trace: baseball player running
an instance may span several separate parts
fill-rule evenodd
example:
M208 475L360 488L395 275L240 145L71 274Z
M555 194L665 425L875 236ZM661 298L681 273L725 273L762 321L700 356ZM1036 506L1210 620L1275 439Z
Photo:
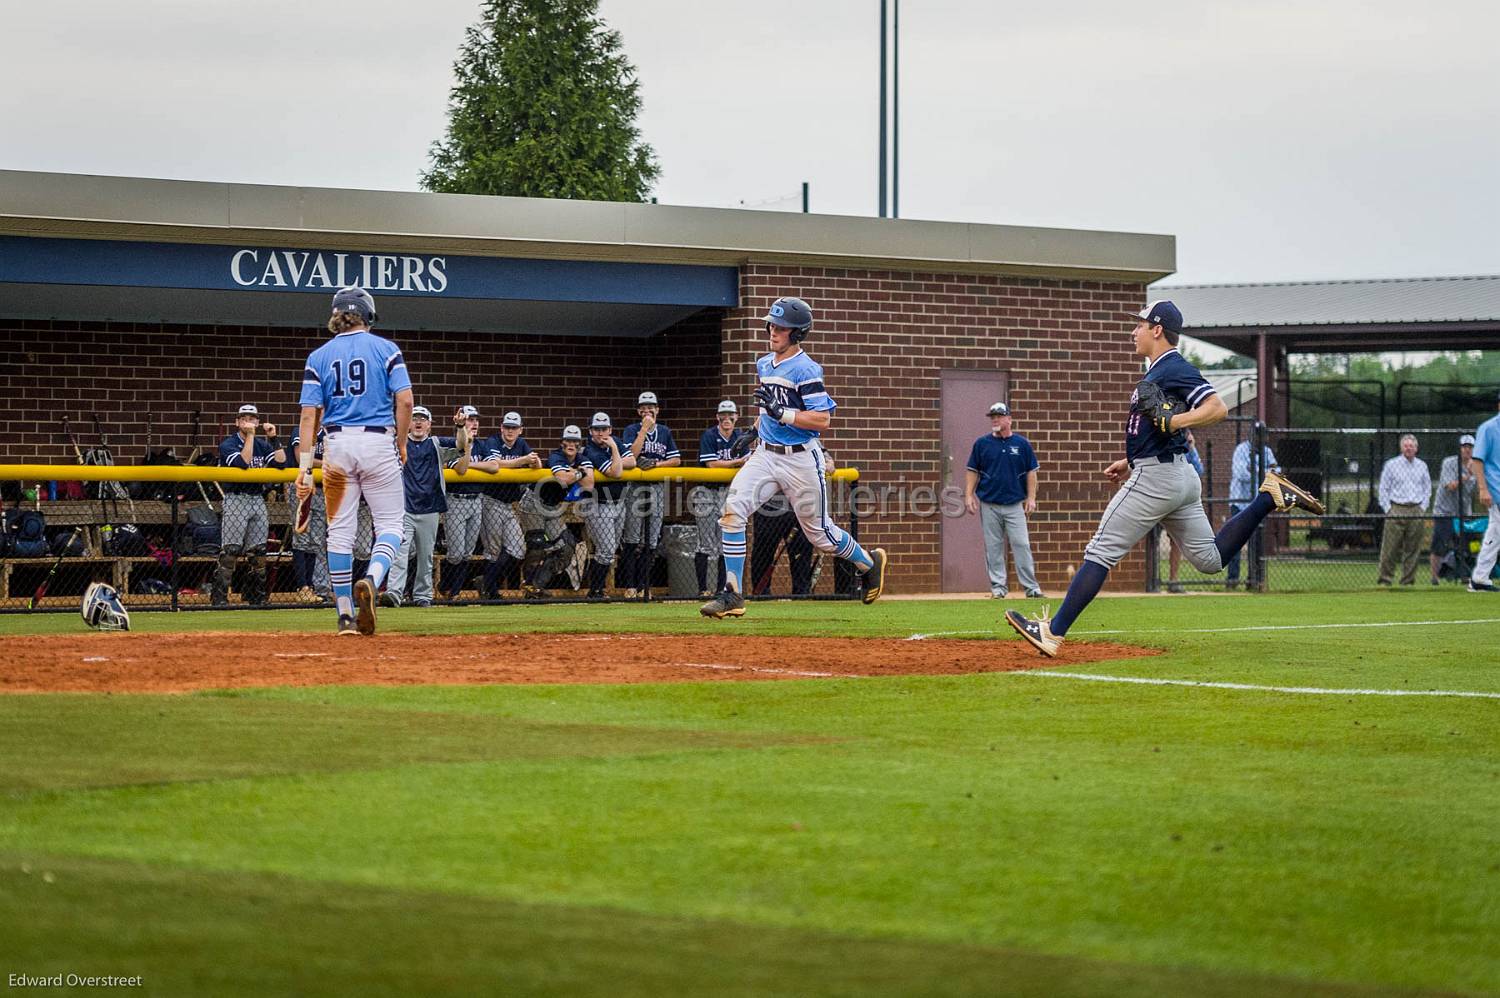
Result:
M662 481L631 482L625 493L626 509L622 540L625 549L616 576L625 575L626 598L635 598L647 586L661 534L665 505L666 483ZM656 394L644 390L638 397L637 410L639 421L626 427L622 438L627 451L622 455L624 470L635 468L673 467L681 464L680 454L669 427L657 422L660 407Z
M603 599L609 571L614 560L622 529L625 504L620 500L626 484L620 481L595 484L592 501L579 502L579 514L585 524L591 548L588 580L588 599ZM583 455L597 473L616 477L623 468L622 446L612 433L611 419L606 412L595 412L589 424L589 440L584 444Z
M731 483L720 523L726 572L725 589L699 609L703 615L717 619L745 614L743 587L746 542L745 528L752 512L779 489L790 502L805 536L818 549L848 560L864 575L863 603L873 603L882 594L887 552L879 548L867 552L829 517L826 487L826 462L819 436L830 425L836 404L825 388L822 369L799 346L813 327L813 310L799 297L782 297L773 303L764 319L770 352L757 360L759 384L753 395L760 408L758 431L760 443Z
M695 554L695 570L701 598L708 599L725 588L725 570L722 558L721 531L717 522L722 515L728 492L728 483L704 483L695 484L689 492L689 503L697 526L698 544ZM699 461L703 467L738 469L749 460L749 450L735 457L736 445L747 431L735 427L739 410L733 400L725 400L718 404L715 424L706 429L700 438ZM715 567L718 582L713 590L708 587L708 572L711 561Z
M326 434L323 475L328 516L328 560L338 619L339 635L375 633L377 595L402 541L405 500L402 477L413 399L411 384L402 353L397 345L369 331L377 319L373 298L363 288L346 287L334 295L328 329L334 336L307 357L301 392L300 440L312 440L321 414ZM361 496L371 510L375 540L366 574L352 585L354 535ZM312 495L311 448L300 452L297 485L299 500Z
M1241 549L1269 512L1301 507L1321 516L1324 504L1277 473L1268 470L1254 499L1215 534L1202 505L1200 478L1187 459L1186 429L1210 426L1224 419L1228 411L1210 383L1175 349L1183 327L1183 317L1172 301L1155 301L1137 313L1133 337L1135 353L1145 358L1147 373L1133 393L1125 431L1126 455L1107 466L1103 473L1110 482L1124 482L1107 507L1055 618L1048 620L1045 611L1031 620L1016 611L1005 612L1006 622L1045 656L1056 657L1069 627L1100 590L1110 570L1159 523L1165 528L1195 568L1204 573L1218 573L1233 554Z
M521 499L522 487L519 483L500 483L487 486L482 496L482 530L487 564L480 592L483 599L498 599L501 581L511 569L523 560L526 552L523 533L513 505ZM541 456L533 451L523 436L523 419L517 411L505 412L502 419L500 432L486 440L488 453L498 469L538 469L542 467Z

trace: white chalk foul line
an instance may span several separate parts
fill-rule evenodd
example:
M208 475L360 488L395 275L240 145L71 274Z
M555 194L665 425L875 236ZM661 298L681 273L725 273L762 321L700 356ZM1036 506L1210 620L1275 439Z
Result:
M1010 675L1071 679L1087 681L1146 685L1177 686L1319 695L1421 696L1500 699L1500 692L1455 691L1451 690L1403 690L1347 689L1308 687L1295 687L1138 677L1127 677L1039 670L1011 672Z
M1108 629L1071 631L1070 635L1114 635L1172 633L1182 634L1191 633L1214 634L1246 632L1327 629L1348 629L1483 624L1500 623L1500 618L1477 618L1452 620L1390 621L1280 625L1258 625L1218 628L1146 628ZM922 640L937 637L1009 633L998 629L930 632L914 634L905 640Z
M843 674L826 672L793 670L724 664L683 662L671 662L669 663L657 663L663 667L674 667L693 668L723 671L747 671L755 673L782 675L810 678L865 678L855 674Z

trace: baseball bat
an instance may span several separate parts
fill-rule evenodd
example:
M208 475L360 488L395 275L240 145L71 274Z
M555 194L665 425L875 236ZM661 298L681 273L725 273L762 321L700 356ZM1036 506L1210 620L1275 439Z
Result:
M201 410L194 410L191 417L193 429L192 438L194 446L187 460L186 465L195 466L202 449L201 440ZM198 480L195 484L206 506L213 512L217 513L202 481ZM222 499L222 486L215 483L219 490Z
M99 441L99 449L103 454L102 464L115 465L111 449L106 440L99 415L94 411L92 418ZM127 502L132 523L136 518L136 513L132 499L122 483L116 480L111 480L108 484L108 490L113 500L117 503L122 496ZM118 511L116 504L116 516Z
M59 553L47 575L34 592L27 606L28 612L34 610L36 606L46 595L51 583L54 579L66 554L83 525L79 524L74 529L60 549Z

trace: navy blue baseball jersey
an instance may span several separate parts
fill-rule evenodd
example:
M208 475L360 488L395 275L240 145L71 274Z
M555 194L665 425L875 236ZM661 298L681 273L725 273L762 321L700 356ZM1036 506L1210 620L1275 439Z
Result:
M1000 437L990 433L975 441L966 468L980 475L975 495L983 502L1006 505L1022 502L1026 497L1025 476L1039 467L1032 447L1022 435L1014 433L1007 437Z
M733 460L732 447L747 431L736 427L727 439L720 434L717 423L704 431L700 439L699 450L699 462L705 465L712 460Z
M760 385L770 387L780 405L792 410L833 411L837 405L825 389L823 369L801 350L777 364L774 354L767 354L756 360ZM819 437L818 432L789 426L773 419L762 409L757 426L761 439L780 445L804 444Z
M273 461L270 456L277 450L266 438L257 436L254 442L251 463L247 465L241 455L245 439L238 431L224 439L219 448L219 462L221 466L237 468L284 468L288 466L287 460ZM225 493L262 494L269 486L264 483L248 483L226 482L221 484Z
M502 460L508 460L528 455L533 452L523 435L517 437L514 444L506 445L502 436L497 433L488 438L486 442L490 447L492 453L490 457ZM488 487L488 494L502 502L516 502L520 500L524 486L519 483L500 483Z
M443 479L443 466L437 441L430 436L422 441L408 440L407 461L403 468L403 482L405 497L405 509L407 513L416 514L442 513L447 511L446 494Z
M471 462L488 461L500 456L495 450L493 443L496 438L490 437L471 441L469 455ZM488 483L470 482L458 482L448 487L448 491L455 495L483 495L495 486ZM454 447L456 442L455 438L440 438L439 445L446 447ZM459 459L455 458L447 464L449 468L456 468Z
M586 456L583 447L579 448L577 457L570 459L560 446L549 454L546 462L549 469L554 472L566 468L582 471L592 470L593 465Z
M399 392L412 387L401 350L392 342L363 329L336 335L312 352L306 362L300 398L300 405L323 407L323 424L334 426L395 426L393 396Z
M638 459L642 457L650 457L659 462L680 457L680 453L669 428L665 424L657 423L651 432L647 434ZM623 434L622 459L624 450L632 447L636 437L640 435L641 423L635 422L626 427Z
M1163 354L1152 363L1144 379L1158 384L1167 395L1184 403L1184 411L1197 408L1204 400L1216 393L1212 385L1175 348ZM1185 431L1163 434L1153 426L1138 409L1139 401L1137 394L1133 392L1126 430L1126 457L1132 462L1187 452Z
M298 467L300 463L300 422L295 425L288 448L288 467ZM325 430L320 426L315 437L313 456L315 461L320 461L324 458L325 436ZM321 481L315 479L315 489L321 490L322 486Z
M617 477L623 469L611 466L612 456L608 447L596 444L591 437L584 445L582 455L597 472ZM612 483L597 483L595 491L597 500L601 502L613 502L618 500L626 485L622 481ZM617 449L621 451L622 461L626 448L617 438L613 438Z

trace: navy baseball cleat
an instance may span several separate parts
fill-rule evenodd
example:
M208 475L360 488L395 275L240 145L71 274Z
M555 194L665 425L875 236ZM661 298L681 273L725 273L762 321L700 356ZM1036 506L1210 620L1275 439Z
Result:
M358 635L359 632L353 617L348 615L339 615L337 626L337 634L340 636L347 636Z
M375 588L371 580L367 577L356 582L353 588L353 599L356 609L356 624L359 634L368 636L375 634L376 616L376 597Z
M729 616L739 617L744 615L746 603L744 597L737 591L726 589L699 608L703 616L719 619Z
M1278 512L1286 512L1299 506L1317 515L1323 515L1325 511L1324 504L1315 497L1275 472L1267 471L1259 491L1268 493L1272 498Z
M883 593L884 574L887 563L887 554L883 548L875 548L869 552L873 562L872 568L864 573L864 592L862 598L863 604L870 604L877 600Z
M1491 584L1483 583L1475 583L1471 577L1466 588L1470 592L1498 592L1497 587Z
M1009 610L1004 615L1006 622L1026 640L1045 656L1056 657L1064 639L1053 635L1050 629L1048 615L1045 608L1036 618L1027 619L1019 611Z

